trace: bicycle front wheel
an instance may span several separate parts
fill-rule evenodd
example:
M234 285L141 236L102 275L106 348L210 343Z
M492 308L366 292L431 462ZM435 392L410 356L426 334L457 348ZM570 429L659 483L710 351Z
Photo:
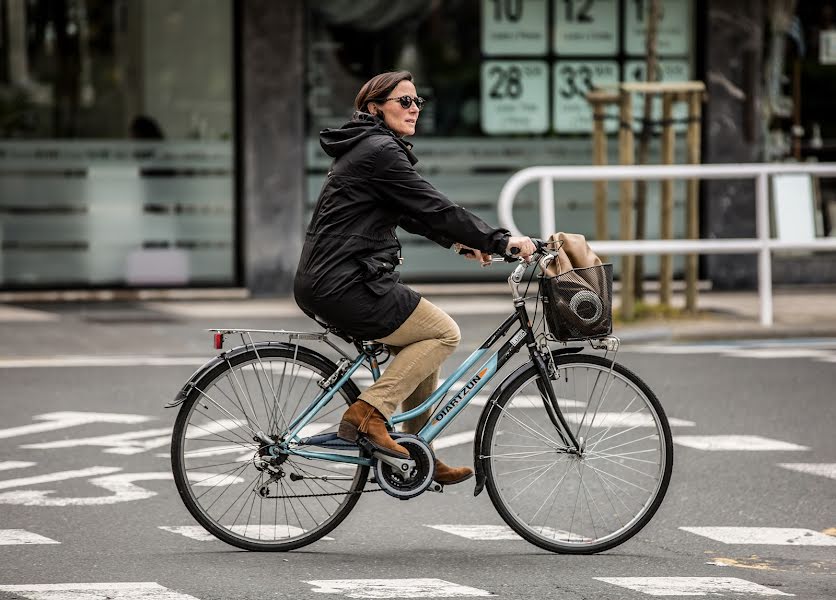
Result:
M273 440L283 439L295 417L310 406L323 390L316 384L334 372L335 365L323 357L301 348L266 347L233 355L196 381L180 409L173 432L171 458L174 477L180 496L193 517L213 535L232 545L249 550L281 551L295 549L322 538L344 519L356 503L366 483L370 467L284 455L268 468L264 463L265 445L262 434ZM354 383L348 382L335 396L302 430L301 437L335 431L342 414L359 393ZM358 457L359 449L326 451Z
M554 355L558 377L545 383L552 386L560 410L582 449L574 452L558 433L545 407L538 374L533 364L519 371L508 384L488 418L481 451L490 499L506 523L527 541L547 550L562 553L587 554L603 551L623 543L643 528L660 506L670 480L673 461L671 433L666 416L656 396L640 378L626 368L594 355Z

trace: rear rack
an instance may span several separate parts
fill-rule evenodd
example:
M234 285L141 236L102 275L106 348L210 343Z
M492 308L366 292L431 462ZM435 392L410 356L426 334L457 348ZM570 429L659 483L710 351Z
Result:
M345 358L352 359L349 355L329 338L330 331L319 332L284 330L225 328L214 328L206 330L214 335L214 348L222 351L225 337L232 335L240 336L241 344L246 347L255 347L257 342L265 341L260 339L256 341L253 336L264 338L286 337L288 344L298 345L298 340L311 340L325 343Z

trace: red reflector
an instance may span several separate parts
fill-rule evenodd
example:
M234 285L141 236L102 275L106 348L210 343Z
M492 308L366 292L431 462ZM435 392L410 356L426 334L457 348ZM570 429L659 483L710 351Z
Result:
M219 350L223 348L224 337L223 334L219 333L215 333L214 336L214 348Z

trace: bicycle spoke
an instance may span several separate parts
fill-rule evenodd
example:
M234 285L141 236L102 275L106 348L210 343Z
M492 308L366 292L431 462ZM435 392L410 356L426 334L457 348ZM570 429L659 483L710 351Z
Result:
M636 533L657 508L670 476L669 447L670 433L658 403L644 385L622 367L604 359L580 355L558 358L558 378L548 382L557 398L563 399L556 409L584 406L584 411L562 413L572 426L581 445L578 449L554 447L560 444L545 432L554 417L534 401L528 403L523 411L508 411L519 395L535 398L527 386L537 384L538 376L533 366L511 383L502 383L506 390L497 401L497 410L489 419L482 459L487 461L488 490L502 517L528 540L550 550L572 552L599 551L621 543Z
M321 537L350 511L358 499L356 491L364 486L368 478L368 466L351 465L354 478L346 478L346 471L329 461L289 456L280 461L281 454L267 453L265 444L247 439L248 434L260 439L266 435L276 440L289 417L307 421L300 437L309 437L334 428L334 415L347 407L353 395L345 389L334 389L334 400L314 415L307 415L324 392L314 384L331 373L296 349L263 348L249 353L248 361L229 356L214 376L197 382L188 405L181 408L185 421L179 419L175 434L180 439L177 453L172 449L172 460L182 466L175 473L179 488L189 490L184 498L199 521L227 542L246 548L283 548L290 544L300 545ZM194 482L176 473L194 473ZM344 456L357 456L356 450ZM230 453L230 457L215 457Z

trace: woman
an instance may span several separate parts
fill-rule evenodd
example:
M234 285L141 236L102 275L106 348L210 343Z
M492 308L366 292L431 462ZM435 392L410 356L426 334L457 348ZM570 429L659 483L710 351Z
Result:
M334 160L317 202L307 234L295 280L295 300L304 311L358 338L386 343L395 358L376 383L365 390L343 416L337 436L352 442L362 435L380 452L407 459L410 454L390 437L385 424L401 403L406 411L422 403L436 387L440 366L460 342L459 328L448 315L401 282L395 268L399 261L400 245L394 231L397 226L426 237L449 249L454 244L471 252L469 256L487 264L491 253L501 254L517 247L524 258L534 253L536 247L528 237L511 237L507 230L493 228L468 211L454 204L427 182L413 169L417 159L404 137L413 135L424 100L418 97L409 71L378 74L362 86L355 100L356 111L351 121L339 128L321 131L321 146ZM435 480L443 484L460 483L474 474L468 467L450 467L437 460ZM429 411L404 424L406 433L417 433L430 416Z

